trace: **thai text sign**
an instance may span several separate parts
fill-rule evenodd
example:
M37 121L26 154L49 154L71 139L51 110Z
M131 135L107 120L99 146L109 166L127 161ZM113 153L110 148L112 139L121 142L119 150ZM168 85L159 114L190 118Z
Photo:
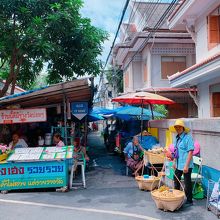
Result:
M72 104L71 102L71 107L72 113L74 116L80 120L88 114L88 103L86 102L73 102Z
M6 163L0 165L0 190L20 189L33 188L59 187L66 186L68 177L66 161L45 161L47 162L14 163Z
M45 108L37 108L35 109L26 109L8 110L0 110L0 124L9 124L20 123L39 122L47 121L46 110Z

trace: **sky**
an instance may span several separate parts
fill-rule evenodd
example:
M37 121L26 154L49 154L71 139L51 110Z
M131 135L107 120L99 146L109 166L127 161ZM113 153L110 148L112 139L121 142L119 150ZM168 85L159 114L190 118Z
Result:
M123 8L125 4L126 0L84 0L84 6L81 11L82 15L91 19L91 23L95 26L101 28L109 33L109 39L104 42L102 56L100 57L103 62L105 62L114 38L121 16Z

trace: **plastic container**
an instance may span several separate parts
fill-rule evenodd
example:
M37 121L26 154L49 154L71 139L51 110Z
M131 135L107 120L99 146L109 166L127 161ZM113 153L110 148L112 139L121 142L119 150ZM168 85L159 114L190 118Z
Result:
M52 136L51 133L46 133L45 136L45 145L51 145L52 140Z
M44 140L40 135L38 138L38 144L39 146L43 146L44 144Z
M148 179L149 177L149 175L143 175L143 177L144 179Z

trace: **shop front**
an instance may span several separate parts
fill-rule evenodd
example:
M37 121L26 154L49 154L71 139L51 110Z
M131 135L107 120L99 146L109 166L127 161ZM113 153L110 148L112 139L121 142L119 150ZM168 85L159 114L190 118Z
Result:
M0 148L0 159L3 158L0 162L0 190L4 191L20 189L39 188L67 188L69 181L69 169L73 162L73 153L74 149L73 144L75 138L84 136L84 141L86 134L86 113L82 122L71 114L71 103L85 103L90 107L92 104L92 87L89 83L89 79L83 79L54 85L33 91L25 92L19 95L4 97L0 99L0 146L7 145L8 158L4 158L5 153ZM14 133L18 134L20 139L25 141L28 147L11 147L10 144ZM53 141L53 135L59 133L65 146L59 147Z

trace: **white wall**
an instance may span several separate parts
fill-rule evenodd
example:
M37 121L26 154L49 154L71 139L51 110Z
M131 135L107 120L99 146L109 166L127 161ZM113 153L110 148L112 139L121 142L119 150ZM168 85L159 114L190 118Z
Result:
M142 61L133 61L132 64L133 80L133 90L135 90L143 88L144 83L143 81L142 66Z
M161 76L161 56L163 56L164 55L157 55L153 54L151 57L151 73L152 87L170 87L169 80L167 79L162 79ZM165 56L186 56L186 67L189 67L193 65L195 61L194 55L192 54L187 55L183 54L166 54Z
M195 30L197 34L196 41L196 63L198 63L207 58L211 56L212 56L218 52L220 52L220 45L216 46L217 47L210 49L212 50L208 50L208 39L207 22L207 16L209 13L208 11L207 14L205 14L201 17L197 19L195 26Z
M186 66L189 67L195 64L195 56L196 55L192 54L193 45L191 44L169 43L169 44L162 43L158 44L158 43L153 46L159 50L156 54L152 52L152 48L148 45L147 45L137 59L137 60L132 61L129 65L128 69L123 72L129 71L129 87L124 90L124 92L134 91L140 89L155 87L163 87L170 88L169 79L161 79L161 56L186 56ZM144 66L145 62L147 64L148 74L147 80L148 81L144 82ZM130 58L128 56L125 61L125 62ZM176 52L171 54L174 50Z
M201 156L203 159L203 165L206 165L214 168L218 170L220 170L220 161L219 163L220 155L220 118L216 118L214 119L184 119L186 126L190 128L191 129L193 138L199 142L201 147ZM167 128L175 123L175 120L169 119L171 120L158 120L150 121L150 126L152 127L159 128L159 141L161 146L165 146L165 140L166 142L165 133Z
M210 86L215 84L220 83L220 77L215 79L204 82L206 83L201 83L197 85L199 98L199 103L198 114L199 118L206 118L211 117L211 111L210 106L209 108L211 102L210 97Z

